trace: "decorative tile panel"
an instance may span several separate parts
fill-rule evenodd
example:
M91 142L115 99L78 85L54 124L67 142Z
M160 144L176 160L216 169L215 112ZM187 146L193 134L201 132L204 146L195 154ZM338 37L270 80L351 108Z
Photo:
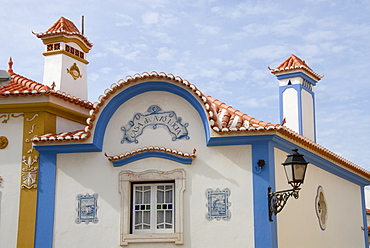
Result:
M124 135L121 141L122 145L124 142L131 143L138 143L137 139L143 132L145 128L150 127L155 129L159 126L164 126L168 131L172 137L172 140L175 141L179 139L189 139L188 133L187 129L188 123L182 123L182 118L177 116L174 111L163 111L160 107L156 105L151 105L148 109L146 113L142 114L140 113L136 113L133 118L126 126L122 126L121 129L123 131Z
M98 207L97 204L98 194L89 195L88 193L84 195L80 193L77 197L78 203L77 214L78 218L74 221L78 224L82 223L80 222L85 222L85 224L89 224L91 222L95 224L98 223L97 212Z
M208 209L208 212L206 216L207 219L210 220L216 219L219 220L223 219L224 220L228 220L231 218L231 214L229 208L232 205L229 201L229 197L231 193L230 189L226 188L222 190L217 189L215 190L211 189L207 189L206 194L207 199L207 203L206 205Z

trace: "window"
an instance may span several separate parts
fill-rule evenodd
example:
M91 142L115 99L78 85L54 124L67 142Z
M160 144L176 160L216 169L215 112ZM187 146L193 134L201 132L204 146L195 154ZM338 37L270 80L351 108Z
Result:
M157 183L155 184L133 184L133 203L132 210L133 208L132 221L132 233L174 233L174 183Z
M119 188L121 196L121 214L120 218L121 224L121 245L127 245L131 243L158 242L172 242L176 244L183 244L183 194L185 190L185 172L182 168L169 171L148 170L141 172L135 172L127 170L120 172L119 176L120 184Z
M317 215L320 227L323 231L326 229L327 220L328 216L328 212L326 200L324 194L323 187L321 186L319 186L317 190L317 193L315 203L316 215Z

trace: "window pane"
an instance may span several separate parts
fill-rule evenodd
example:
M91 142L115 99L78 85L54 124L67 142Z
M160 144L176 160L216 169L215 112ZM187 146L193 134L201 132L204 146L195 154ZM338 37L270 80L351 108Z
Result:
M141 229L142 217L142 213L141 211L137 211L136 213L135 211L135 229Z
M135 204L139 204L143 203L141 202L142 194L140 190L140 188L143 188L141 187L136 187L135 190Z
M173 194L172 185L167 185L166 188L167 189L165 195L166 203L172 203L172 196Z
M166 211L165 215L166 219L164 220L166 220L166 224L172 224L173 223L172 220L172 211Z
M164 227L163 222L164 224L164 211L157 211L157 229L163 229Z
M149 226L150 229L150 211L144 211L143 214L143 224ZM146 229L145 227L144 229Z
M151 193L150 188L148 191L147 189L144 193L144 200L143 198L144 204L150 204Z
M158 186L157 189L157 203L164 203L164 191L163 193L164 186Z

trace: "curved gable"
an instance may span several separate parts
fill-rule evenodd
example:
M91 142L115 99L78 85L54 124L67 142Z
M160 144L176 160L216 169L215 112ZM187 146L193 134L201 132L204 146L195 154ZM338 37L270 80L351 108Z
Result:
M192 93L181 87L165 81L144 81L120 92L110 100L101 112L98 118L94 132L94 143L99 147L103 146L102 145L107 126L111 118L120 106L125 103L129 100L141 94L148 92L155 91L168 92L179 96L184 99L191 104L198 113L202 121L204 131L208 140L210 131L209 129L208 118L203 105L196 99Z

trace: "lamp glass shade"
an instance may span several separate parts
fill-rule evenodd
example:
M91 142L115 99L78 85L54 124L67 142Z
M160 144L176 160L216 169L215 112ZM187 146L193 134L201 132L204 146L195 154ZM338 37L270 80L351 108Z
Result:
M300 182L303 183L305 177L306 167L307 169L307 164L295 164L293 165L294 171L294 179L292 179L296 182Z
M308 162L305 161L302 154L299 154L297 149L293 149L293 154L288 155L286 160L283 164L286 176L289 184L290 184L294 187L299 187L299 185L303 183L305 176L306 171Z
M291 164L286 164L288 165L284 165L284 168L285 172L288 182L289 183L293 181L294 180L294 176L293 167Z

